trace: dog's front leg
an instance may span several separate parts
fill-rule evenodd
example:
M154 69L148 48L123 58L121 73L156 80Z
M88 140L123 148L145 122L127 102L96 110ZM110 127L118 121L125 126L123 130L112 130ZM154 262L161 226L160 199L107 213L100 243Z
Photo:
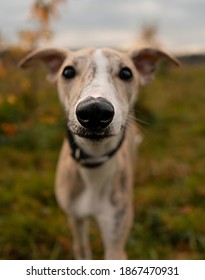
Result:
M73 247L74 255L75 259L91 259L92 257L89 241L88 230L89 222L87 218L82 218L82 219L74 217L75 216L70 216L69 219L69 221L73 237Z
M109 207L102 213L96 217L101 231L104 247L105 253L105 259L128 259L125 250L125 246L127 239L132 223L133 211L131 206L125 204L118 207Z

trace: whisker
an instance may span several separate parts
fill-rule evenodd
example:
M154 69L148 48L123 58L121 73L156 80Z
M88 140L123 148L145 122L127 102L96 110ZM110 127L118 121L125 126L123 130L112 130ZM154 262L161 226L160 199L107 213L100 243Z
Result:
M145 127L138 121L137 121L135 117L131 115L128 115L127 122L128 126L130 122L131 123L132 123L134 122L132 121L137 122L138 125L140 129L144 132L145 132Z
M130 119L135 121L140 124L149 125L151 124L141 119L136 117L137 116L129 115L129 117Z

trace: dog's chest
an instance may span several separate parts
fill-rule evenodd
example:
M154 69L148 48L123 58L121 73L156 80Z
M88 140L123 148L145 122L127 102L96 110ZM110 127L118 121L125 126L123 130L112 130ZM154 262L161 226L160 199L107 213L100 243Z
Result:
M93 215L95 215L99 213L107 207L109 203L109 198L112 187L114 169L113 165L105 164L105 166L95 169L81 169L80 172L85 185L85 189L84 190L75 201L72 206L72 210L77 216L82 217Z

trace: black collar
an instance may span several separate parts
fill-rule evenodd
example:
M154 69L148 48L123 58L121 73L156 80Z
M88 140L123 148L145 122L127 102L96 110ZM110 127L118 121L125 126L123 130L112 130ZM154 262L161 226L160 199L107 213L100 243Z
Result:
M94 157L88 154L80 147L78 145L75 140L73 135L69 128L67 126L67 138L70 145L71 151L71 156L79 163L85 167L90 168L95 168L103 164L117 152L123 142L124 138L124 133L117 146L109 152L99 157Z

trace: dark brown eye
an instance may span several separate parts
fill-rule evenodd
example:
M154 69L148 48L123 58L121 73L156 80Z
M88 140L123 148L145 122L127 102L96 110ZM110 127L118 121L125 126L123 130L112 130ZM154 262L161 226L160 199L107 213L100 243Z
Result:
M72 66L66 66L64 69L62 74L65 79L71 79L75 77L76 75L76 71L74 67Z
M131 69L127 67L123 67L120 71L119 74L119 78L122 80L127 81L131 80L131 79L133 76Z

